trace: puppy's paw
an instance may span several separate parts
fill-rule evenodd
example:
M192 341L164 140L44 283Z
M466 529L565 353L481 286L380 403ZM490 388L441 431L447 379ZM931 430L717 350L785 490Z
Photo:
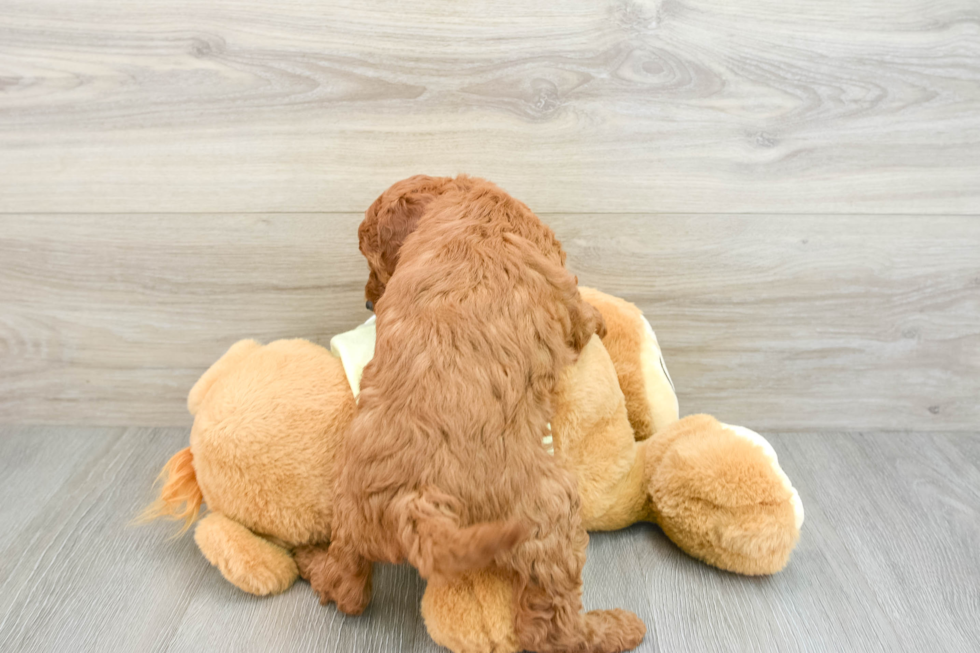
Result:
M595 315L596 324L594 332L602 339L607 335L607 330L603 315L600 311L590 304L589 305Z
M634 649L641 643L646 633L646 626L634 613L621 609L590 611L585 615L589 628L592 632L592 645L589 649L595 653L617 653Z
M321 546L302 546L295 549L294 556L300 577L308 581L314 591L318 594L321 604L325 605L329 600L328 586L326 576L328 553L328 548Z
M579 352L587 345L593 334L598 334L601 339L606 335L607 331L603 316L595 307L583 300L579 299L577 306L570 311L572 344L574 349Z
M345 558L325 547L309 546L298 548L295 553L296 562L302 577L310 582L311 588L319 595L321 606L334 602L339 610L349 615L360 615L370 603L371 593L371 563L364 559L354 556Z
M334 597L338 610L346 614L354 616L361 615L370 603L371 595L371 586L370 579L365 580L353 579L339 587Z

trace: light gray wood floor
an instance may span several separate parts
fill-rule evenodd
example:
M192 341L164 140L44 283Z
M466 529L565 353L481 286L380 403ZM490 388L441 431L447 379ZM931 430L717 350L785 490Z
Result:
M655 527L644 525L592 537L585 574L586 607L621 606L638 612L650 628L642 651L980 651L980 554L980 434L891 433L883 434L767 434L803 499L807 513L802 538L787 571L769 578L746 578L718 571L684 556ZM151 496L151 480L170 454L188 442L185 428L126 428L0 427L0 651L436 651L422 624L417 610L424 584L410 567L381 567L374 602L362 618L348 618L320 605L302 581L282 596L259 599L232 588L201 556L190 537L170 541L170 523L130 528L128 521Z

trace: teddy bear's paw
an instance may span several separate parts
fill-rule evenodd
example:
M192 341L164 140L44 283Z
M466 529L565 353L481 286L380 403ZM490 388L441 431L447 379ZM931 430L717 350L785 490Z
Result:
M745 427L721 423L722 428L729 432L761 449L772 470L784 488L790 492L790 502L793 507L795 527L798 531L802 527L804 520L804 511L802 502L797 491L779 464L777 454L769 442L759 434Z
M799 536L799 530L795 528L793 511L789 502L770 505L751 505L732 508L696 499L671 505L660 516L659 522L665 533L682 549L690 555L721 569L747 575L764 575L776 573L785 567Z
M794 527L792 511L785 506L774 506L758 510L726 512L714 522L711 537L717 547L734 555L747 559L758 561L769 561L767 566L781 568L785 562L798 537L798 530Z
M198 525L195 531L195 541L204 555L212 565L216 566L227 580L244 591L261 596L280 593L289 588L297 578L298 572L295 562L287 550L253 533L244 526L218 513L209 513Z
M279 559L266 566L254 568L248 580L245 584L246 591L261 596L281 593L290 587L298 576L295 564L291 560Z
M636 648L642 641L646 633L646 626L638 616L631 612L619 609L589 611L585 615L586 625L589 631L589 650L595 653L618 653Z

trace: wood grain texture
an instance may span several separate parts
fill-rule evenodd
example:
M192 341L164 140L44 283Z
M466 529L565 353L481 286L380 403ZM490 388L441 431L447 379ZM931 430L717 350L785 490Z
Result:
M548 216L570 253L570 265L583 282L635 302L646 314L658 333L680 400L682 413L710 412L727 421L771 430L872 429L976 429L980 419L980 221L977 217L863 216L598 216Z
M167 425L188 423L186 395L196 378L234 342L250 336L264 342L285 337L305 337L325 345L334 334L353 327L371 315L363 308L363 287L367 268L357 249L356 216L118 216L0 217L0 276L0 388L0 422L40 422Z
M632 300L645 311L658 334L685 413L709 412L724 420L768 430L846 428L975 429L980 420L980 220L975 217L626 215L546 215L569 252L569 265L583 283ZM359 214L179 216L0 216L0 423L189 425L185 395L198 376L239 338L305 337L320 343L366 319L362 291L367 269L355 246Z
M855 573L848 578L866 579L880 609L891 618L897 640L906 650L980 651L980 632L976 617L980 601L980 557L973 555L961 558L953 552L960 544L980 541L980 468L959 456L958 442L980 443L976 435L930 435L906 432L883 435L832 436L816 444L813 438L797 437L779 460L799 471L794 478L802 497L823 493L814 510L807 506L807 525L822 533L834 533L838 545L853 554ZM897 650L890 644L884 650Z
M976 554L980 508L980 469L956 451L980 449L980 434L767 434L806 505L806 518L800 542L786 571L771 577L749 578L718 571L681 554L657 528L647 525L592 536L584 575L586 608L621 606L635 611L648 623L648 636L638 651L867 652L971 651L980 648L980 634L973 618L980 603L980 567ZM0 651L217 651L438 652L425 631L417 608L425 585L410 566L379 566L373 603L361 618L348 618L321 606L303 581L278 597L256 598L234 589L205 561L189 537L169 541L170 523L131 528L127 522L151 496L149 484L169 454L187 444L187 429L0 428L0 506L4 517L29 526L0 546ZM65 443L85 443L84 451L66 448Z
M0 11L0 212L269 212L362 210L381 188L408 174L468 172L492 178L540 212L830 212L976 214L980 197L980 8L974 0L876 0L821 2L774 0L577 0L543 5L516 0L453 3L425 0L411 3L309 2L302 0L146 0L122 4L98 0L3 0Z
M72 469L64 483L39 508L14 506L28 526L2 550L0 561L0 651L72 650L77 651L117 650L142 651L159 650L160 639L170 639L201 582L205 580L204 569L177 562L196 553L191 538L171 542L147 556L148 549L165 540L128 525L149 496L153 468L160 468L180 440L187 441L187 433L116 429L99 431L39 429L0 431L0 459L21 458L20 451L40 446L45 456ZM37 466L29 463L18 467L23 481L16 486L0 480L3 504L17 504L39 493L51 492L48 479L35 474ZM83 455L76 455L64 445L76 440L88 446Z

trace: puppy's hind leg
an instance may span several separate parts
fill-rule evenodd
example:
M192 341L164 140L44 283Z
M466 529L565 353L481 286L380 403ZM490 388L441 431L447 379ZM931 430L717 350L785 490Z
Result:
M560 652L599 653L617 653L631 650L640 644L646 632L645 624L634 614L623 609L595 610L583 614L580 596L576 594L554 595L552 589L536 584L530 584L520 590L517 598L517 613L515 619L515 627L522 649L543 653Z
M629 650L639 645L647 630L637 615L623 610L596 610L583 614L581 600L582 582L581 577L588 537L580 521L578 499L573 482L567 482L563 490L549 495L545 519L539 522L534 538L521 544L515 552L512 562L517 575L515 583L515 627L521 646L528 650L542 652L573 651L581 653L613 653Z
M372 564L341 538L336 538L328 547L316 546L301 547L297 549L295 555L300 575L309 581L313 590L319 595L321 604L325 605L332 600L340 611L350 615L360 615L370 602L372 586Z

